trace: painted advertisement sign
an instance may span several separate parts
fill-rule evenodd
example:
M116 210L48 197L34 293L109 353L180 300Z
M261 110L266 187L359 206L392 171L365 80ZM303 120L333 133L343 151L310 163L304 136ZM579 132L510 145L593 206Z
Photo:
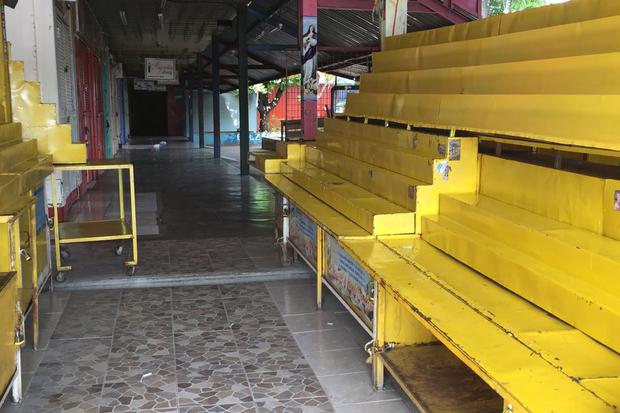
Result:
M315 223L300 210L292 204L289 209L289 241L293 243L293 244L309 262L315 265L317 260L317 238L316 240L317 227Z
M317 30L317 20L316 16L303 16L302 58L302 80L303 96L304 100L317 100L318 79L317 72L317 63L318 59L317 52L318 39Z
M332 286L339 291L342 297L358 310L357 313L365 318L368 325L371 326L374 314L374 305L372 300L374 292L374 281L370 276L354 259L349 256L345 250L341 248L336 239L328 235L326 238L326 269L325 276Z

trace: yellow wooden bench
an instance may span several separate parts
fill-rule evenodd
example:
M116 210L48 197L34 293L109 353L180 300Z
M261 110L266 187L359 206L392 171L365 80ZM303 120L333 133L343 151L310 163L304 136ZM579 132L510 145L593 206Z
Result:
M373 55L373 73L362 77L359 95L348 95L345 119L328 120L316 143L305 147L300 158L280 162L280 173L265 176L295 210L300 209L311 224L303 228L313 236L313 267L317 273L317 306L321 301L322 284L334 292L372 334L373 375L377 388L382 386L385 367L422 411L454 412L545 411L616 412L620 404L620 281L620 206L615 205L620 189L617 169L620 150L616 124L620 116L620 15L620 2L577 0L565 4L389 39L385 51ZM404 210L415 216L415 227L376 226L375 217L397 217ZM579 173L562 170L557 154L566 155L568 166L579 164ZM490 144L495 146L496 156L489 155Z
M511 13L492 17L463 24L442 27L437 29L416 32L385 38L385 50L391 50L416 47L420 46L477 39L537 29L547 27L580 22L588 20L620 15L620 6L617 1L601 0L573 0L566 3L524 10L518 13Z

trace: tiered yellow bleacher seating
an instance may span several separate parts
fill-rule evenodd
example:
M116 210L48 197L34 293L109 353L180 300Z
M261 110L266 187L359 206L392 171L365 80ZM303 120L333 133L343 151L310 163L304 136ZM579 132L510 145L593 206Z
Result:
M373 73L362 76L359 94L348 95L345 118L328 120L314 143L307 143L302 159L280 160L279 171L264 175L277 191L317 225L317 277L324 282L329 244L322 239L329 235L375 281L373 320L362 320L373 333L373 371L376 387L381 387L385 367L422 411L606 412L620 409L620 285L616 279L620 271L620 145L617 129L620 110L620 1L575 0L566 3L450 27L387 39L385 51L373 54ZM329 286L359 315L349 291Z
M67 124L57 124L56 119L56 106L52 104L41 103L40 83L25 79L24 63L20 61L11 61L9 66L12 106L13 122L21 123L23 131L21 135L26 140L36 140L39 155L50 156L54 164L64 164L85 163L87 159L86 144L73 144L71 138L71 126Z

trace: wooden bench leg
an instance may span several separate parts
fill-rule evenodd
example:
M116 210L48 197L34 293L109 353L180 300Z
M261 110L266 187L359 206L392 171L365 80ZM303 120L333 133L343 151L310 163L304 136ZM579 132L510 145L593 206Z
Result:
M375 287L374 300L375 304L374 321L374 338L373 349L382 349L385 344L385 315L386 317L385 296L386 293L384 287L376 284ZM379 352L373 350L372 358L373 384L376 390L380 391L384 389L385 367Z
M321 310L322 306L322 284L323 272L325 268L324 263L325 263L324 256L324 231L321 227L317 225L316 233L317 247L316 275L316 298L317 310Z

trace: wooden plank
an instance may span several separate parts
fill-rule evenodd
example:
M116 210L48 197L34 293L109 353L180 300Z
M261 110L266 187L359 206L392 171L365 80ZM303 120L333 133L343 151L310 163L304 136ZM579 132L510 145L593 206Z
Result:
M497 413L502 411L503 399L470 369L455 356L444 346L438 343L430 345L414 345L399 347L380 354L388 370L421 412Z

